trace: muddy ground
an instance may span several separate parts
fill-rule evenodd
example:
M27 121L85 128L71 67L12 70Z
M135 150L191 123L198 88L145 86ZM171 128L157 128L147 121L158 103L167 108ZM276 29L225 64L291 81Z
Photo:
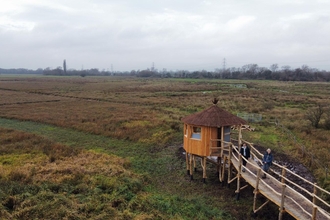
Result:
M285 154L276 152L271 152L273 153L274 161L275 162L282 166L286 166L289 170L298 175L302 177L312 183L313 183L317 182L314 176L309 170L309 169L302 164L296 159ZM303 188L308 190L309 192L313 192L313 186L312 186L301 179L292 174L288 173L286 173L286 177L297 184ZM266 150L267 149L261 146L256 145L254 146L258 151L263 152L265 152ZM281 173L281 170L276 169L275 167L270 167L272 168L277 172ZM295 187L296 186L290 186L298 191L300 190Z

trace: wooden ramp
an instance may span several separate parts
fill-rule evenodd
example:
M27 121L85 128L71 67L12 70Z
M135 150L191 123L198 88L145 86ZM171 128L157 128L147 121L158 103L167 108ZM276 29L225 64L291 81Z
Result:
M291 215L297 219L313 219L312 216L314 206L313 202L309 201L303 196L287 185L276 179L271 175L267 175L267 179L262 179L260 174L258 179L258 172L254 167L249 169L249 165L246 166L245 172L241 172L241 177L255 189L255 193L260 193L268 199L280 207ZM317 213L316 219L329 219L330 217L327 213ZM232 160L232 163L237 171L239 168L239 163L234 157Z
M261 163L262 154L254 148L251 143L245 142L249 144L251 149L252 159L248 160L245 172L242 172L242 162L243 158L238 152L238 148L233 145L225 150L227 151L217 157L208 157L208 161L214 163L221 158L222 162L220 165L220 181L225 179L223 170L228 169L228 183L235 181L237 182L237 188L236 192L239 199L239 192L249 185L241 186L242 182L241 177L250 185L254 188L254 201L253 210L255 213L270 201L279 206L279 219L282 219L282 215L285 211L295 218L300 220L309 219L313 219L321 220L330 219L330 215L328 211L330 210L330 205L319 196L317 196L322 194L329 197L330 193L296 174L282 166L276 163L273 163L272 168L278 167L277 168L282 171L280 173L273 170L272 174L267 174L266 179L261 178L264 173L260 165ZM285 174L289 172L299 178L306 183L311 185L313 192L310 192L306 189L288 179ZM257 196L260 194L267 198L267 202L263 204L258 208L256 206ZM231 180L230 174L234 168L237 173Z

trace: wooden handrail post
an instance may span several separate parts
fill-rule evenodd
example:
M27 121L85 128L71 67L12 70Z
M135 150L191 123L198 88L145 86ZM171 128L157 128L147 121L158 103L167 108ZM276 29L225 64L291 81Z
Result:
M231 164L233 163L231 163L233 147L233 144L231 143L229 148L228 163L228 178L227 183L229 188L229 182L231 179L231 171L232 173L231 168Z
M282 218L284 210L285 194L286 185L284 184L282 184L282 188L281 199L281 204L279 210L279 218L277 219L282 220Z
M313 207L312 216L312 220L316 220L317 212L317 206L315 206Z
M239 125L239 132L238 137L238 141L239 151L242 144L242 125Z
M317 193L317 186L316 188L317 184L318 183L314 183L313 194L313 203L316 207L317 203L317 197L316 199Z
M241 174L242 162L243 158L242 160L242 156L243 155L239 154L239 162L238 169L238 173Z
M261 174L261 168L259 168L257 172L256 185L255 190L258 190L259 192L259 186Z
M282 171L282 176L281 181L284 185L285 181L286 169L286 166L283 166Z

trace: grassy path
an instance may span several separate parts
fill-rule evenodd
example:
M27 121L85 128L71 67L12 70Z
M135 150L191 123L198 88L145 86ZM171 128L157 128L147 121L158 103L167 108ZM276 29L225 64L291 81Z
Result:
M76 147L80 147L88 149L108 149L115 148L118 146L126 145L130 144L132 147L132 144L125 141L117 140L106 137L99 135L90 134L75 130L66 128L56 127L56 126L39 123L28 121L20 121L12 119L8 119L0 118L0 127L7 128L32 133L45 137L53 141ZM117 153L121 154L121 151L117 151Z
M150 146L123 140L118 140L100 135L91 134L71 129L58 127L51 125L27 121L22 121L11 119L0 118L0 127L22 131L42 136L52 141L68 145L74 147L100 152L113 154L125 158L129 158L132 164L132 167L135 172L144 173L146 172L152 175L164 175L162 166L166 166L167 161L161 158L165 154L158 151L155 153L150 153L152 150Z

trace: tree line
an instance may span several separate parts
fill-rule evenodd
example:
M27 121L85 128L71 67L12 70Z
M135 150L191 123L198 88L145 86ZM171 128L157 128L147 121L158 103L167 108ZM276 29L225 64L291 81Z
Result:
M197 78L220 79L237 79L268 80L291 81L321 81L330 82L330 72L323 70L321 71L315 68L312 68L306 65L293 69L289 66L285 66L279 67L278 64L273 64L268 68L264 67L260 67L256 64L248 64L238 68L234 67L225 69L215 69L214 71L198 70L194 71L182 70L169 71L165 69L159 70L153 68L142 70L120 71L98 70L100 69L95 68L83 70L78 70L72 69L66 70L66 62L63 63L63 68L60 66L54 69L49 68L33 70L23 69L24 68L16 69L0 69L0 73L7 74L35 74L69 76L125 76L148 77L175 78Z

